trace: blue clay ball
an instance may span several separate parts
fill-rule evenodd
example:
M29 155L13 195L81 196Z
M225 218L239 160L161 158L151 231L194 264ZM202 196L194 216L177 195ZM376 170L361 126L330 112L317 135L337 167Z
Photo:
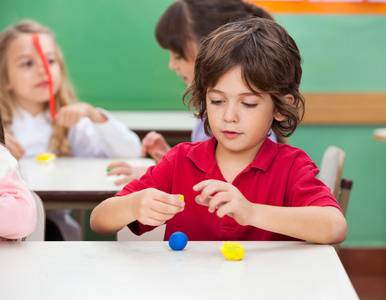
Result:
M169 239L169 245L171 249L176 250L183 250L187 244L188 240L188 238L185 233L180 232L176 232L172 234Z

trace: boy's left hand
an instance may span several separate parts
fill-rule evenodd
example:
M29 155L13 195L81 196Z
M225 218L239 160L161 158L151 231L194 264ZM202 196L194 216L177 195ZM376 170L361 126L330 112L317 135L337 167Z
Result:
M197 196L195 200L199 204L204 205L209 207L209 212L213 213L217 208L217 216L221 218L226 215L227 215L233 218L241 225L249 225L248 219L252 208L252 203L248 201L236 187L229 183L217 180L206 180L199 183L193 187L193 191L201 191L201 194Z

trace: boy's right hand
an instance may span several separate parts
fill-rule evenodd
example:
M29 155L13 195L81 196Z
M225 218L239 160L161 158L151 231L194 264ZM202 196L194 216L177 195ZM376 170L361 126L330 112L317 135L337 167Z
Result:
M12 134L5 132L5 143L6 147L14 157L18 160L24 156L25 155L25 151L24 149L18 141L14 138Z
M159 226L163 224L170 219L176 214L184 210L185 202L178 198L180 195L171 195L153 188L150 188L137 192L135 199L131 204L131 209L135 219L145 225L155 226Z
M162 158L171 148L164 138L161 134L154 131L150 131L143 139L142 142L142 146L141 153L142 151L142 156L146 156L148 152L152 158L157 162L159 162Z

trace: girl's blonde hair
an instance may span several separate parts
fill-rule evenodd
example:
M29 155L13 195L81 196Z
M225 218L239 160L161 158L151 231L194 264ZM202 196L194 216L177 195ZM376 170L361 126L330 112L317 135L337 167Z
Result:
M13 120L13 116L16 107L12 91L8 91L7 86L9 80L7 66L7 51L11 43L22 34L49 34L54 40L54 33L48 28L32 20L24 20L4 30L0 35L0 109L2 113L4 129L5 133L11 133L10 127ZM55 108L57 112L60 107L62 107L77 101L77 98L67 76L63 56L57 44L55 43L58 61L62 76L62 81L56 94L55 95ZM67 156L71 155L71 150L67 139L68 129L58 125L54 120L52 124L54 130L49 142L49 149L46 151L51 151L60 156ZM49 104L47 100L47 108Z

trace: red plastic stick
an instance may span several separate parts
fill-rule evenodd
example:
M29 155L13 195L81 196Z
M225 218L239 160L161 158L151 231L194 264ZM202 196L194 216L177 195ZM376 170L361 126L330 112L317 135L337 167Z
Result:
M48 61L43 51L42 50L39 40L39 36L37 34L33 34L32 36L32 40L36 48L40 58L43 64L43 66L48 77L49 89L49 104L51 116L54 121L56 116L55 113L55 100L53 90L53 83L51 73L50 73Z

